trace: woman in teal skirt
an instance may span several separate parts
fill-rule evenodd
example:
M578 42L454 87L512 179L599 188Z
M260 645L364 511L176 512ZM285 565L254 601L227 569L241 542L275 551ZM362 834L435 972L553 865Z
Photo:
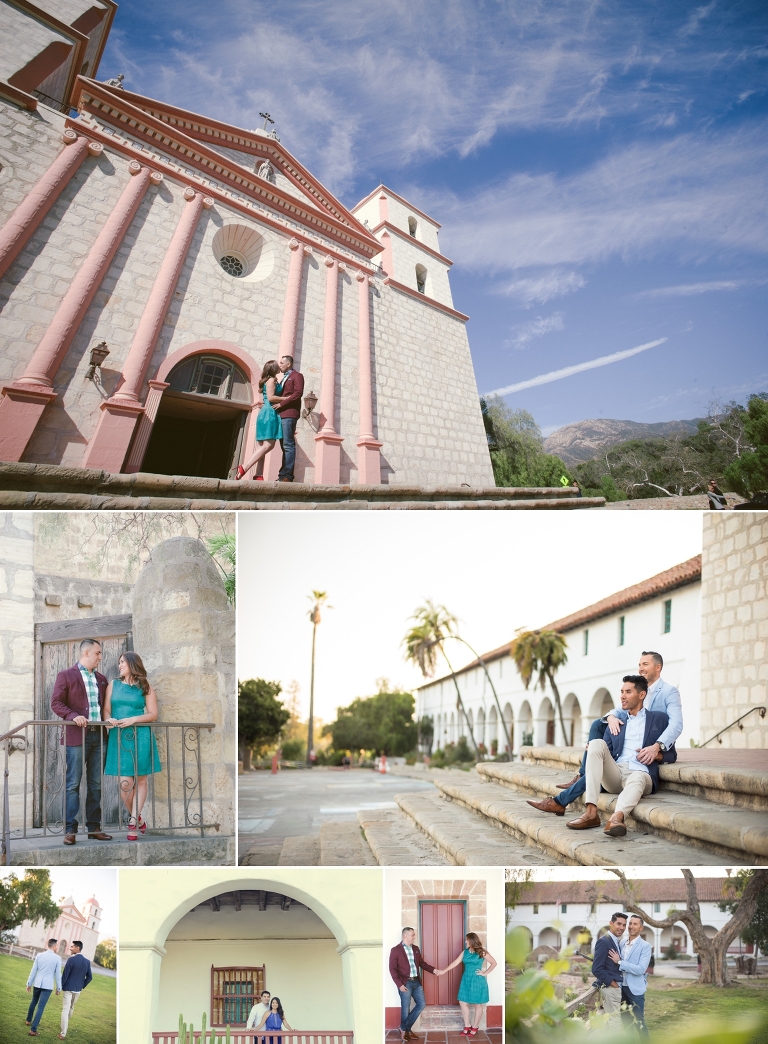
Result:
M281 402L282 380L278 383L278 378L282 376L278 362L270 359L264 366L259 382L259 388L264 402L257 417L256 432L256 450L246 464L237 468L236 479L240 480L256 465L262 461L278 440L282 440L282 422L274 407ZM255 478L259 481L264 476L257 474Z
M438 976L446 973L461 963L465 965L458 993L458 999L464 1021L463 1035L472 1037L477 1034L489 996L487 976L496 966L497 962L483 947L476 933L472 932L465 936L466 946L462 953L445 969L435 969L434 974ZM474 1007L474 1017L470 1011L470 1007Z
M158 713L156 694L149 684L142 660L136 653L125 651L120 658L118 666L119 678L109 682L105 696L103 716L109 730L106 760L103 775L119 776L120 797L127 809L129 817L127 841L138 841L138 830L143 834L146 830L146 824L140 814L146 800L148 787L148 775L161 771L161 767L156 742L151 729L138 727L141 723L157 721Z

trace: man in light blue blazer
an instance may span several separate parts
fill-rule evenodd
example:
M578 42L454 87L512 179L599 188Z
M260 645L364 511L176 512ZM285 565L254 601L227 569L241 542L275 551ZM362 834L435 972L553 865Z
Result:
M659 754L668 751L680 736L683 727L682 706L679 690L662 678L663 658L657 651L642 651L637 672L646 679L648 689L644 704L645 711L665 713L670 721L655 743L639 751L638 760L648 765L655 762ZM542 811L562 816L567 806L586 791L586 750L578 772L568 783L556 784L561 791L559 795L538 801L528 800L529 804ZM615 708L604 717L595 720L590 727L587 748L590 740L603 738L607 724L612 735L618 735L626 723L629 712Z
M32 1000L27 1013L26 1024L30 1026L29 1036L38 1036L38 1027L49 998L55 987L57 996L61 991L62 986L61 965L61 960L55 950L58 940L49 938L48 949L38 954L33 963L26 987L27 991L32 993Z
M633 913L630 918L627 927L628 937L620 942L619 952L611 951L609 956L618 963L620 969L623 973L623 981L621 987L623 1002L636 1021L641 1035L648 1037L648 1032L644 1020L644 1002L647 985L647 970L652 954L652 946L641 937L641 932L644 926L643 918Z

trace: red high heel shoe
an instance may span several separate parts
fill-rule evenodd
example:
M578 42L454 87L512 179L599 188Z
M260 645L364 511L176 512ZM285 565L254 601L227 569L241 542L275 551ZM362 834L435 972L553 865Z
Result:
M245 471L243 467L239 465L236 472L235 480L240 480L245 476Z
M143 819L141 815L139 815L138 820L138 828L142 835L146 833L147 825Z
M135 823L133 823L133 816L129 821L128 828L128 832L125 840L132 841L138 841L137 827Z

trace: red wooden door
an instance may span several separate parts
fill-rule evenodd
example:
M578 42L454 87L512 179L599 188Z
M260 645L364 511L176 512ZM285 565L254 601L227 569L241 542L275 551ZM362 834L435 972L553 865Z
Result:
M421 903L421 945L424 961L436 968L444 968L464 951L464 924L465 916L464 903L460 901L447 902ZM458 1003L457 996L464 967L460 964L446 975L438 977L426 972L423 977L426 1005L450 1005Z

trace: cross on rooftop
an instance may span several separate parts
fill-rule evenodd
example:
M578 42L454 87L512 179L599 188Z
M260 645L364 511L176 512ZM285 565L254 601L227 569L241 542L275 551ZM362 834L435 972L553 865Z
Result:
M267 128L267 124L274 124L274 120L272 119L270 114L266 112L260 112L259 114L264 120L264 130L268 129Z

